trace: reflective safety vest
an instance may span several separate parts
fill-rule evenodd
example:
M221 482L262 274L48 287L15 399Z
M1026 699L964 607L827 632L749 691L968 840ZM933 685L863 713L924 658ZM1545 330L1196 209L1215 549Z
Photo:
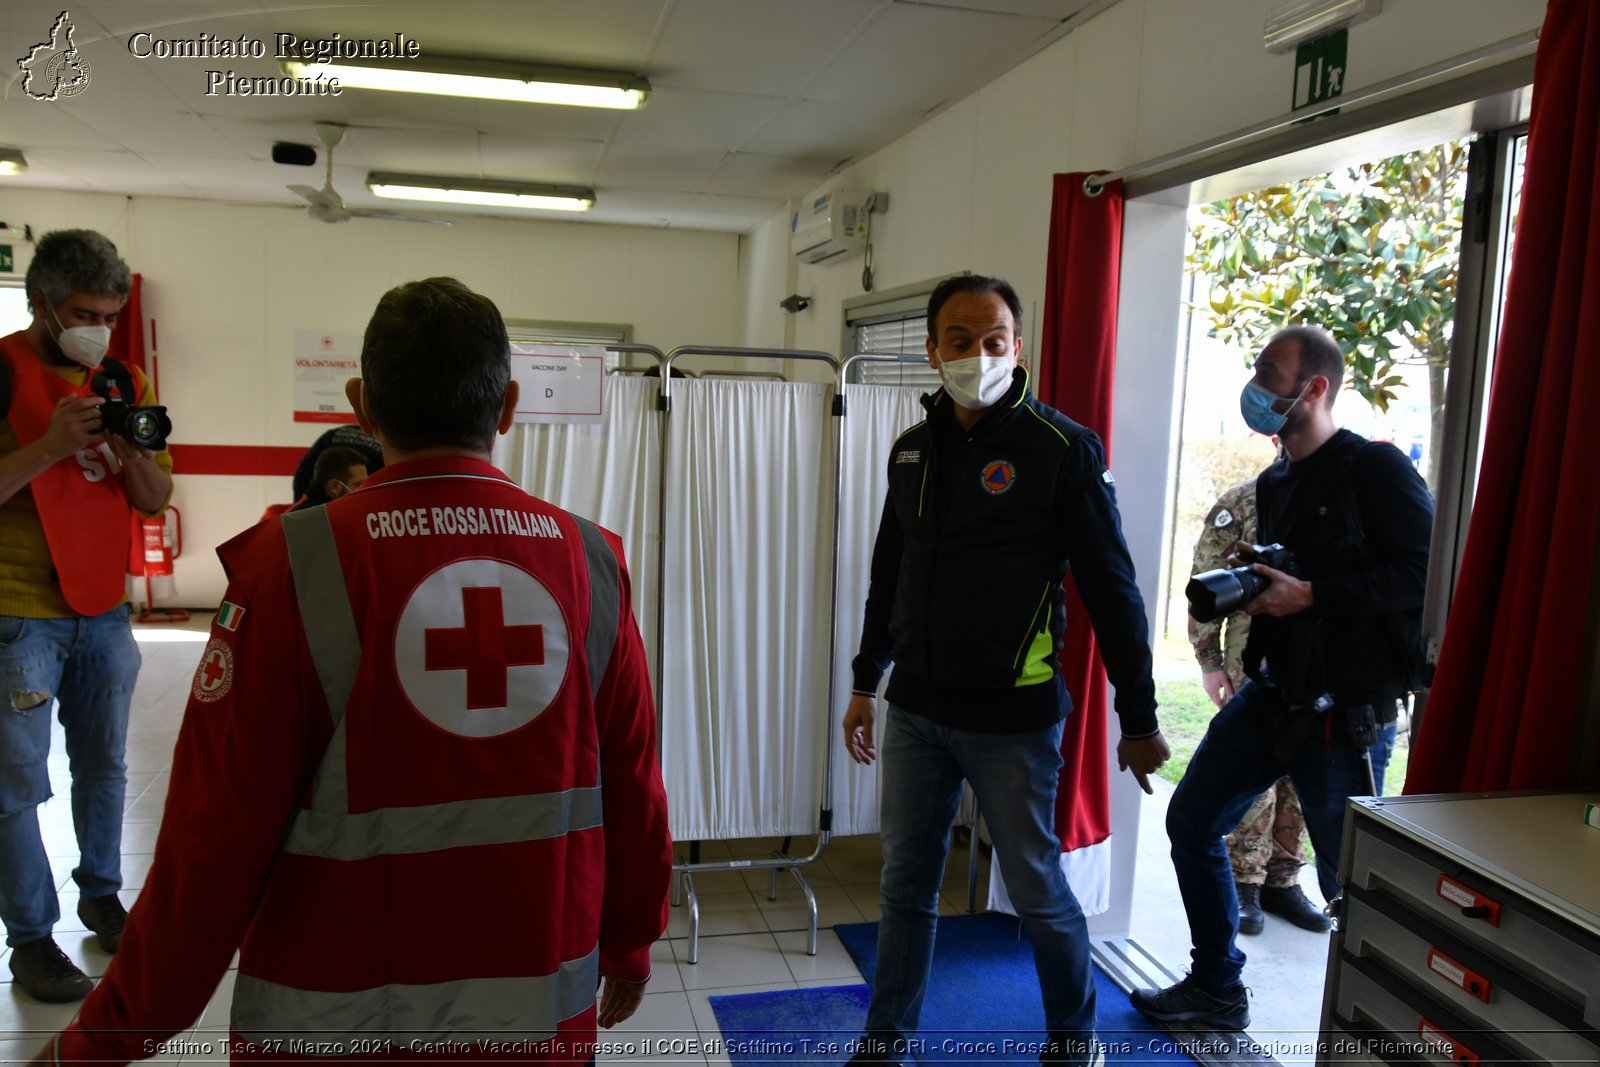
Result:
M600 528L523 493L500 476L459 471L394 477L324 506L282 516L302 626L332 721L333 731L243 943L230 1023L234 1036L257 1051L335 1056L466 1051L451 1042L526 1042L519 1052L539 1059L538 1044L568 1034L593 1038L605 862L595 705L612 653L622 611L618 559Z
M125 579L131 543L130 504L125 493L120 467L106 442L64 457L28 482L64 600L80 616L96 616L119 606L127 596ZM82 388L46 368L20 331L0 339L0 358L4 359L12 393L6 414L21 446L43 438L59 400L79 393Z

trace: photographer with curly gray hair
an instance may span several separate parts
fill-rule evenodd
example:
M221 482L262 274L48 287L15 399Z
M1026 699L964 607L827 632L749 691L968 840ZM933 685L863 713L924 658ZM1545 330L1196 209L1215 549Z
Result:
M0 338L0 585L0 674L8 680L0 716L0 908L17 985L42 1002L82 1000L94 984L52 939L61 910L36 811L52 795L47 767L53 706L58 703L72 774L72 814L81 856L74 873L79 917L108 954L117 952L126 915L117 894L122 884L120 847L126 780L124 758L128 713L141 658L130 629L124 579L130 548L130 508L152 518L165 511L172 489L170 457L127 440L128 425L103 419L103 404L154 406L156 395L142 371L105 357L112 329L132 287L130 270L107 237L90 230L59 230L41 238L26 276L26 294L34 317L28 328Z

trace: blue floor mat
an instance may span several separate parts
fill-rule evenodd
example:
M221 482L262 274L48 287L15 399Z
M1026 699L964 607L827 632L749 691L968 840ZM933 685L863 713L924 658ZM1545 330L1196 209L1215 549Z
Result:
M921 1017L919 1063L1037 1063L1039 1047L1047 1036L1030 944L1017 936L1019 921L1007 915L984 914L940 918L931 978ZM710 997L728 1057L735 1064L813 1063L842 1065L855 1053L854 1042L862 1033L870 992L865 984ZM1133 1008L1125 994L1096 969L1098 1031L1108 1050L1108 1063L1195 1062L1177 1044ZM877 923L841 925L833 929L869 982L875 970Z

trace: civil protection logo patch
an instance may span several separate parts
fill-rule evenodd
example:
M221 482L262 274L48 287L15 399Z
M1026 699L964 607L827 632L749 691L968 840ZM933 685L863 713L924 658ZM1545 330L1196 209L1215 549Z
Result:
M998 496L1011 489L1016 479L1016 470L1010 462L1003 460L995 460L985 465L981 471L980 484L987 493Z

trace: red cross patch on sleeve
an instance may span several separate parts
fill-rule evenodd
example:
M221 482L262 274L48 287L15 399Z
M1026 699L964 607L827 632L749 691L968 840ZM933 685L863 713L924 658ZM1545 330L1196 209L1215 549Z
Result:
M192 695L195 700L205 703L215 702L222 699L231 688L234 670L232 649L228 643L218 637L213 637L207 644L196 672L192 687Z

